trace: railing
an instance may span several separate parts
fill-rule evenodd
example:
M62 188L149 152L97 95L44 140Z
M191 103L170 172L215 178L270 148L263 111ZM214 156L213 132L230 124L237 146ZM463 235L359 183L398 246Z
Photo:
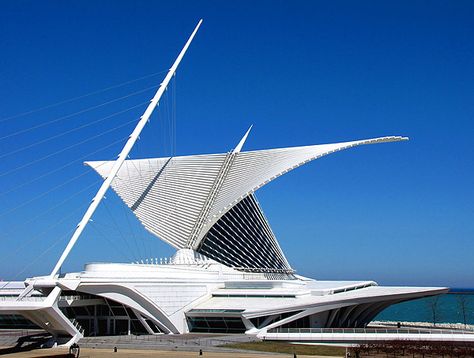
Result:
M69 319L76 329L83 335L84 335L84 330L77 320L74 317L73 319Z
M268 333L299 334L303 334L307 333L314 334L338 334L342 333L347 334L423 334L469 334L473 335L474 331L449 329L428 329L399 328L401 329L395 328L275 328L268 330Z
M75 301L79 300L100 299L100 297L89 295L68 295L66 296L60 296L59 300L62 301ZM44 296L25 296L19 300L19 302L23 301L34 302L41 302L43 301L48 297ZM0 296L0 301L17 301L19 296Z
M60 296L59 300L62 301L71 301L84 300L97 299L101 299L101 297L90 295L67 295L63 296Z
M41 302L45 300L47 298L44 296L24 296L23 298L19 300L19 302L23 301L34 302ZM0 296L0 301L17 301L19 296Z
M146 265L204 265L212 263L212 261L208 259L178 259L174 260L173 257L165 257L161 258L147 258L131 262L131 264Z

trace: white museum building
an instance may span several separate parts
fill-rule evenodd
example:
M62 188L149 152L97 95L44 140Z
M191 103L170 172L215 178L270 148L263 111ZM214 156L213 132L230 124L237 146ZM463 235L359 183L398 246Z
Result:
M151 334L173 334L193 332L243 333L254 334L276 328L336 328L364 327L379 313L392 304L447 292L447 288L405 287L383 287L372 281L321 281L298 275L286 258L255 196L257 189L298 167L332 153L362 145L401 141L408 138L395 136L328 144L250 151L242 150L249 130L232 152L227 153L140 159L128 159L128 155L169 83L199 27L200 21L116 160L87 162L104 180L61 257L50 275L5 284L0 291L0 323L20 316L49 332L60 342L71 344L84 336L140 333ZM138 263L86 263L84 271L60 274L60 268L110 186L114 190L141 223L145 229L177 250L172 258L165 260L154 259Z

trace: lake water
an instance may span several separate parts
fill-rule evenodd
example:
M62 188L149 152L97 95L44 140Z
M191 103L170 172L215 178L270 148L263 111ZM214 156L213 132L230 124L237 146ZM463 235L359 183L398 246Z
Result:
M433 306L435 309L436 323L464 323L463 312L462 306L464 305L464 310L467 324L474 325L474 289L452 290L452 293L447 294L433 298L425 298L406 302L394 305L381 312L374 320L397 321L422 322L433 322Z

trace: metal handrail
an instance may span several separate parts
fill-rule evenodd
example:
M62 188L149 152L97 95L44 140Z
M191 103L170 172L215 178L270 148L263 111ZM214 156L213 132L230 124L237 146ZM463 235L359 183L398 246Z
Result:
M44 301L47 298L44 296L23 296L25 297L21 298L21 301L38 302ZM17 301L19 296L0 296L0 301Z
M83 335L84 335L85 330L79 323L76 319L77 318L71 318L69 319L70 321L79 332Z
M332 334L345 333L378 334L384 333L387 334L474 334L474 331L449 329L431 329L395 328L272 328L266 333L284 333L288 334L292 333L303 334L307 333Z
M65 296L60 296L59 300L62 301L67 301L82 300L99 299L103 298L99 296L87 295L63 295Z

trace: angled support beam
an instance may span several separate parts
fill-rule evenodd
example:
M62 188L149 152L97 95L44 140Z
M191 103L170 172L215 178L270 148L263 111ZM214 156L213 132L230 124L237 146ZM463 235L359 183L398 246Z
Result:
M52 278L56 275L75 244L100 203L111 184L134 145L146 124L149 120L151 115L158 104L170 81L176 71L178 66L185 54L201 24L203 20L200 20L183 48L173 64L141 118L119 155L113 166L111 171L102 184L80 222L77 226L68 244L50 275Z

